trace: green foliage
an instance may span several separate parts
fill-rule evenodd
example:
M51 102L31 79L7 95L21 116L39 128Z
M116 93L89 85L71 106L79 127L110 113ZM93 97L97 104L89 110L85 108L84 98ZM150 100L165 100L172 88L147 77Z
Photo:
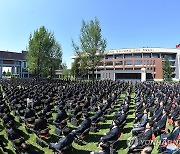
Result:
M73 47L77 56L79 57L80 61L80 65L84 65L83 66L81 71L84 72L81 74L86 74L87 70L93 71L92 72L92 78L94 82L94 73L95 69L98 65L101 60L103 54L106 47L106 41L103 37L102 39L101 30L101 28L99 22L99 21L96 17L95 20L92 20L89 22L82 21L82 27L80 33L80 46L77 46L72 40Z
M165 60L163 64L163 76L164 80L171 80L172 78L172 69L171 69L169 60L167 56L165 56L164 59Z
M66 68L67 70L67 66L65 62L63 64L62 62L61 69L65 70Z
M11 71L10 73L8 69L8 73L7 71L6 76L11 76Z
M6 72L4 70L3 75L4 76L6 76Z
M76 58L73 63L72 66L71 70L71 74L75 79L80 75L79 72L80 74L79 60L80 59Z
M50 74L52 76L53 72L54 74L55 69L57 69L60 67L62 60L62 53L60 44L55 40L54 34L50 32L43 26L33 32L35 33L34 34L30 34L28 50L29 50L27 57L28 67L29 71L33 74L37 75L38 78L40 74L44 74L47 75L46 73Z
M63 69L62 75L66 78L70 78L71 74L70 75L70 70L65 69L64 71Z

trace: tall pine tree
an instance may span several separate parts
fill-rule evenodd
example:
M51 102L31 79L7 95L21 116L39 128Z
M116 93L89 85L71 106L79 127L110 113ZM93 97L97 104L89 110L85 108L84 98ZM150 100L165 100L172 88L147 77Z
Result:
M165 55L163 65L163 76L164 80L171 80L172 78L172 67L171 69L170 65L171 67L170 62L167 55L166 57Z

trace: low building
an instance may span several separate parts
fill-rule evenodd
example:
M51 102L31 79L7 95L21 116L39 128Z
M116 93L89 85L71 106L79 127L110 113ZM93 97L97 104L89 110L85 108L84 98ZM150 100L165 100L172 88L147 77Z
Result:
M3 71L3 67L11 67L11 74L16 74L20 77L18 78L27 78L29 77L29 73L27 69L27 63L26 59L27 51L22 51L21 53L15 52L4 51L0 51L0 78L2 78L3 74L2 69Z
M100 64L96 69L95 74L96 79L106 79L119 80L130 79L128 80L135 79L139 80L141 79L142 67L144 72L145 69L146 75L146 80L163 80L163 72L162 68L165 56L168 56L172 70L173 70L172 78L175 80L180 80L180 49L176 48L130 48L130 49L108 50L104 52L104 55ZM76 58L76 55L71 58Z

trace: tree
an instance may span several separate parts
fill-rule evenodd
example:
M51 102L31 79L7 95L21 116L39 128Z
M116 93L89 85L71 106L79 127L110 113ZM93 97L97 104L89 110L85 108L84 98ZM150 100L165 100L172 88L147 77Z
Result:
M79 60L80 59L76 58L73 63L72 65L71 72L72 76L76 79L80 74L78 73L80 73L79 64Z
M169 60L167 56L164 57L163 68L163 78L166 80L171 80L172 76L172 70L170 66L171 66Z
M70 70L65 69L65 71L64 69L62 73L63 77L65 77L67 80L70 76Z
M6 76L6 72L4 70L3 75L4 76Z
M30 35L28 49L27 61L28 63L28 68L31 73L34 74L39 78L40 74L46 74L47 76L47 72L52 77L53 72L60 67L60 66L62 62L62 53L60 44L55 40L54 34L50 32L43 26L41 27L35 31L34 30L33 36L31 33Z
M9 68L7 72L6 71L6 76L11 76L12 74L9 70Z
M102 56L106 47L106 39L102 38L101 32L101 28L99 22L99 21L96 17L95 20L92 20L89 22L82 21L82 27L80 31L80 46L77 46L72 40L72 43L76 54L83 62L85 61L81 59L86 59L86 61L84 65L88 65L87 66L86 70L88 70L92 72L92 79L94 82L94 75L95 69L98 65L102 58ZM83 65L81 63L80 62L80 65Z

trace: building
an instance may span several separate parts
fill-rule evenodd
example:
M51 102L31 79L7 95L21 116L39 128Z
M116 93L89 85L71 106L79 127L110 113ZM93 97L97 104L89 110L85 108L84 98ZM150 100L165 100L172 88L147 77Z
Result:
M21 53L5 51L0 51L0 78L2 78L3 74L3 67L11 67L11 74L15 74L19 75L19 78L22 78L29 77L29 72L27 70L27 63L26 59L27 51L22 51Z
M172 78L175 80L180 80L180 49L176 48L171 49L169 48L130 48L132 49L127 49L111 50L105 51L104 54L103 58L100 64L96 69L95 73L96 77L96 79L110 79L114 80L123 79L121 80L128 79L135 79L140 80L141 76L142 70L146 72L146 80L163 80L163 72L162 68L165 55L166 56L168 56L173 72ZM76 55L71 58L76 58Z

